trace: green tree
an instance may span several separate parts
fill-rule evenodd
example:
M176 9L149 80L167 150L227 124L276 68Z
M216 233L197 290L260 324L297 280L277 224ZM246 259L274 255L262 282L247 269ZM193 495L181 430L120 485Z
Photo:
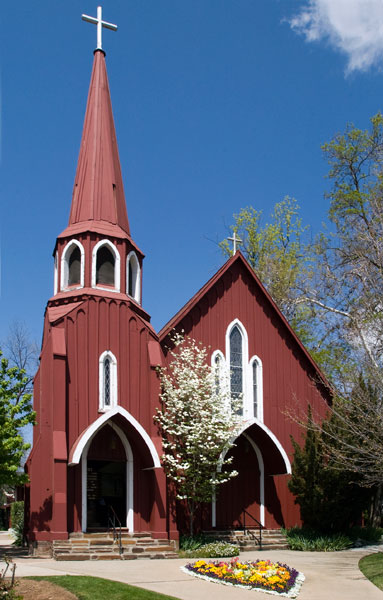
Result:
M207 364L207 349L190 338L184 338L176 334L173 339L174 350L170 351L172 358L168 368L159 370L162 387L161 401L162 407L154 417L162 436L164 453L162 457L162 461L166 474L175 486L177 498L186 502L189 515L190 535L193 536L195 513L201 503L211 501L219 486L238 474L229 467L231 458L222 459L223 453L233 446L231 441L234 437L239 418L232 409L233 402L230 395L228 382L224 381L223 373L217 374L213 368Z
M318 528L318 525L320 509L322 505L324 496L321 484L323 472L323 464L320 434L312 427L313 423L311 407L309 405L305 441L303 447L291 436L294 452L294 457L292 465L292 476L288 483L289 490L295 495L295 503L300 505L301 518L304 525L308 527Z
M304 525L317 531L332 532L345 530L353 524L358 522L363 512L370 505L374 490L363 488L360 484L360 474L353 473L348 463L337 464L335 469L331 447L336 452L340 439L344 439L343 427L334 413L318 428L316 424L309 406L305 431L305 441L303 447L292 438L294 453L294 458L292 466L292 476L288 485L289 489L296 497L295 502L300 505L301 518Z
M343 346L335 346L329 342L328 332L318 317L321 309L309 300L307 290L311 290L317 267L318 255L317 245L311 239L309 228L303 225L299 213L299 205L295 199L287 197L282 201L276 204L270 218L270 222L262 225L262 212L250 207L242 209L239 213L234 215L234 225L230 228L242 239L241 250L253 269L297 334L317 362L330 377L339 364L345 364ZM219 245L227 257L231 255L230 244L224 239Z
M303 226L299 214L299 207L295 199L287 197L275 205L270 222L262 226L262 211L258 211L252 207L243 208L239 213L234 215L234 224L231 228L242 240L241 249L247 260L282 311L288 319L294 318L296 313L296 300L300 295L301 280L310 276L312 267L311 262L312 255L309 244L303 239L308 228ZM231 256L231 250L227 240L223 240L219 245L227 256Z
M298 301L317 307L317 317L322 323L322 327L331 336L332 344L345 350L349 364L359 367L353 370L358 374L360 367L368 369L370 378L374 369L374 379L382 384L383 320L382 300L383 292L383 116L379 113L371 119L371 130L361 130L351 125L347 126L345 133L337 135L322 148L330 166L329 177L333 185L328 195L330 202L329 216L331 228L317 239L316 249L318 258L314 276L306 287L307 293Z
M35 414L32 408L31 395L24 392L27 381L24 370L14 367L10 367L7 359L3 357L0 350L0 486L7 485L16 485L27 481L27 475L18 472L23 455L30 446L24 442L22 435L20 431L26 424L35 424Z

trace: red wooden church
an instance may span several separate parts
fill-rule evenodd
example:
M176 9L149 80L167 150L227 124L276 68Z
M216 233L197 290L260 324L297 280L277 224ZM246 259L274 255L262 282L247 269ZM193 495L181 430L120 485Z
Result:
M223 486L216 502L207 512L204 528L231 528L239 525L244 510L269 529L299 523L299 510L287 488L288 475L291 471L291 433L298 439L299 430L285 415L285 410L296 401L322 411L328 398L328 387L318 368L240 252L236 252L158 334L150 324L150 317L143 307L141 295L144 256L131 235L125 200L104 55L100 48L95 53L68 226L58 235L54 252L54 296L48 300L45 315L40 367L34 381L34 403L37 416L33 446L26 467L30 477L29 498L29 539L35 545L65 539L72 533L107 528L108 507L112 506L123 525L132 533L149 532L153 538L177 539L180 525L170 505L166 479L160 463L161 443L153 417L159 404L159 382L156 367L167 363L166 348L171 330L179 329L211 349L211 365L230 370L231 392L242 395L242 426L234 450L234 465L240 475Z

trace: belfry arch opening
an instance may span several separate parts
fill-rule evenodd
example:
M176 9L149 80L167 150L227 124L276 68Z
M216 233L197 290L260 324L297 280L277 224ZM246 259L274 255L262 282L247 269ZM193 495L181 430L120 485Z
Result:
M80 285L81 273L81 255L80 250L78 246L74 246L69 258L68 265L68 286L76 285Z
M110 249L106 246L102 246L97 252L96 267L96 285L106 285L114 287L115 285L115 258L113 254Z
M75 287L83 287L84 283L84 250L82 245L76 240L72 240L64 249L61 262L61 289L64 290Z
M99 287L116 292L120 292L120 256L117 248L110 240L101 240L94 246L92 254L92 287Z
M128 254L127 260L127 294L139 303L140 303L140 265L136 255L133 251Z

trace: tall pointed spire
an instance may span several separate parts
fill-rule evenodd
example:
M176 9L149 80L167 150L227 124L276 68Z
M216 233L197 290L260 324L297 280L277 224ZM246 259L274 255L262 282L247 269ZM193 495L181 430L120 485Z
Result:
M115 130L105 60L105 55L103 51L97 49L94 54L94 60L89 91L80 150L74 186L68 227L64 232L67 236L72 231L96 230L100 229L113 235L121 236L121 230L130 237L130 231L127 213Z

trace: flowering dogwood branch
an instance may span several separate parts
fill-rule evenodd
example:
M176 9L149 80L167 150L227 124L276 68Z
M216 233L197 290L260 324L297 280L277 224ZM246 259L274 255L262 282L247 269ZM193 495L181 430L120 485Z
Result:
M188 508L190 524L190 534L193 535L193 523L198 503L211 501L217 487L237 475L236 471L227 468L231 461L230 457L223 461L224 470L217 470L219 458L223 451L233 446L232 440L235 435L239 418L232 409L228 381L221 380L217 387L214 369L207 363L208 351L203 345L190 338L184 338L176 333L172 340L174 348L171 352L172 360L167 368L159 370L162 387L161 408L154 417L162 436L164 451L162 461L167 476L174 483L178 500L186 500Z

